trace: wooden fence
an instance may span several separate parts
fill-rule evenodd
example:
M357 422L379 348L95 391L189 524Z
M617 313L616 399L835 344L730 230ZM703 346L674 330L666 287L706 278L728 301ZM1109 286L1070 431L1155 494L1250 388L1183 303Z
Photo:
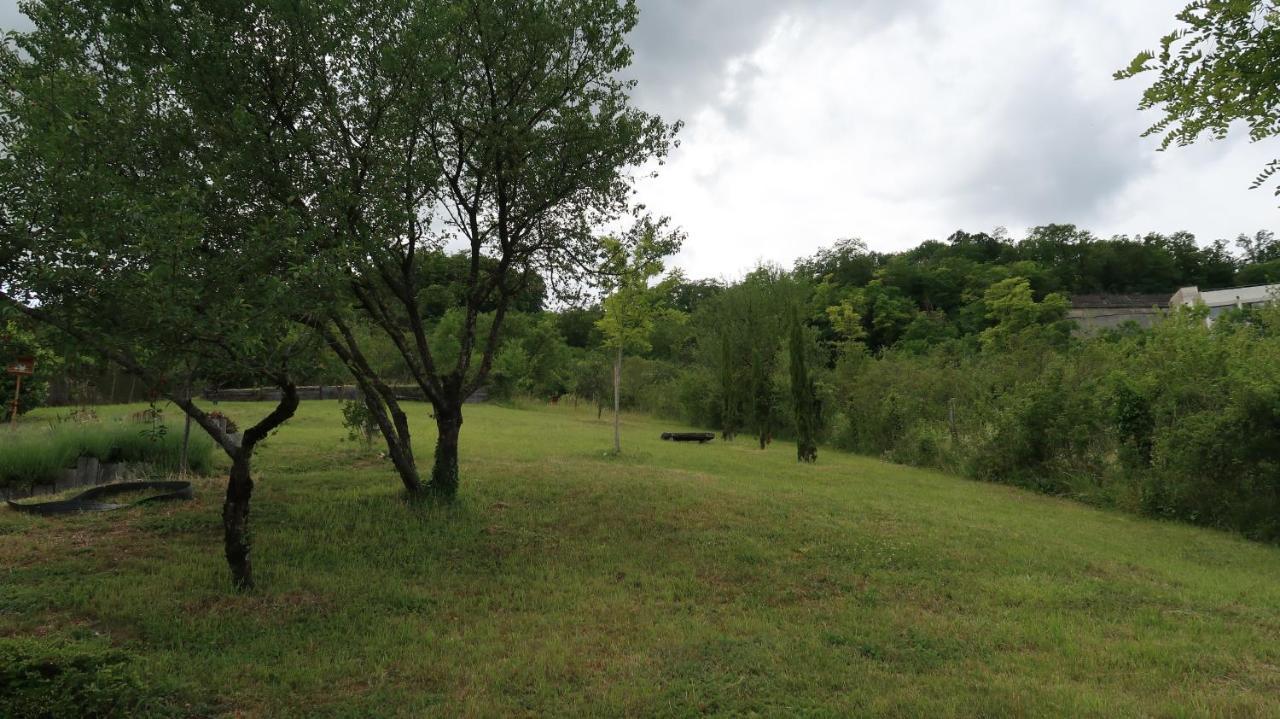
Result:
M204 398L215 402L258 401L279 401L282 392L277 388L262 387L258 388L228 389L207 389L202 393ZM359 389L352 385L319 385L297 387L300 400L357 400L360 396ZM397 399L403 401L425 401L425 396L420 387L414 386L392 386ZM468 403L485 402L488 398L487 390L481 387L467 399Z

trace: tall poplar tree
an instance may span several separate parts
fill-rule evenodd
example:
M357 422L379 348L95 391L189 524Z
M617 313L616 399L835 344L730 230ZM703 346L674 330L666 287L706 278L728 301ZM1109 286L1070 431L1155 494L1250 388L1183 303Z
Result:
M798 461L811 463L817 460L817 438L820 426L821 413L814 381L811 376L809 365L809 351L812 344L800 319L798 311L793 307L791 312L789 348L790 354L790 377L794 411Z

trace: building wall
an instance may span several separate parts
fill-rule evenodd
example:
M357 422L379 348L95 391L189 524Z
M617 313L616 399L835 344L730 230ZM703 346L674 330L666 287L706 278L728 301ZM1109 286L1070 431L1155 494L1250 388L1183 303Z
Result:
M1088 336L1107 329L1116 329L1128 322L1133 322L1144 328L1148 328L1154 325L1165 311L1154 307L1134 307L1132 308L1071 308L1068 313L1068 318L1077 321L1077 335Z

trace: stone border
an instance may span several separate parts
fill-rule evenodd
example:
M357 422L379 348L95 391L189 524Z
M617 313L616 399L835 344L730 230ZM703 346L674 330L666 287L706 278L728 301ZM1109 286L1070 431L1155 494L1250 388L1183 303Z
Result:
M6 503L12 510L35 515L47 516L81 512L91 512L108 511L163 501L180 500L193 500L195 496L191 483L187 481L129 481L96 486L67 499L27 504L10 501ZM159 491L160 493L126 504L119 504L97 501L124 493L145 490Z
M148 472L149 466L142 463L101 463L97 457L78 457L76 468L66 469L62 478L54 483L36 484L21 486L0 487L0 501L25 499L30 497L54 494L79 487L103 485L121 481Z

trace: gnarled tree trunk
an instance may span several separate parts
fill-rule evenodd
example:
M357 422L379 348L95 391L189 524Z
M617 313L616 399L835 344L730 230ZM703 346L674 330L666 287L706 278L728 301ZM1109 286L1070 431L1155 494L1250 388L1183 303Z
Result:
M460 402L451 406L437 407L435 413L438 435L431 478L427 486L428 493L435 498L450 501L456 497L459 482L458 451L460 432L463 421Z
M293 416L299 404L296 385L283 378L277 383L281 390L281 399L271 413L249 428L239 437L229 434L188 398L175 399L175 403L214 438L232 460L223 506L224 553L232 576L233 586L238 590L248 590L254 586L251 556L252 544L249 526L250 506L254 484L252 478L252 457L259 442Z
M224 550L235 589L246 590L253 587L253 578L250 554L251 544L248 526L253 483L250 472L252 447L242 450L233 456L222 512L224 535Z

